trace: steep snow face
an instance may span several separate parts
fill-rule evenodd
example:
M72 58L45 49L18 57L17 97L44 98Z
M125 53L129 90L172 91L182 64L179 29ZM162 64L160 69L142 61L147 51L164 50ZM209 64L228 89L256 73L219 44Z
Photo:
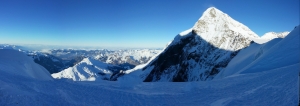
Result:
M248 46L254 37L255 38L260 38L246 26L233 19L229 16L216 8L212 7L206 10L201 17L196 23L193 28L193 31L200 36L205 40L215 46L221 49L229 50L234 51L239 50Z
M274 69L279 69L300 63L300 55L299 44L300 46L299 39L300 34L299 32L300 28L299 26L290 33L283 39L281 38L277 38L263 44L258 44L254 43L250 45L250 46L240 51L238 55L234 58L233 58L225 69L216 76L218 78L224 78L230 76L248 73L252 73L260 71L266 71ZM299 65L292 70L300 70L300 66ZM291 70L285 70L288 71L293 71Z
M217 9L213 7L207 9L202 16L196 23L192 28L182 32L174 38L171 44L159 55L152 61L141 70L145 71L139 75L145 81L149 82L154 81L199 81L210 80L224 68L225 68L230 60L242 49L250 45L251 40L260 38L247 27L240 23L234 20L226 14Z
M72 67L65 69L60 72L52 74L52 77L58 79L64 78L71 79L74 81L95 81L100 79L101 80L109 80L111 75L118 70L115 70L117 66L107 64L91 58L85 58L79 63Z
M31 58L27 56L23 53L15 50L9 49L0 49L0 71L8 73L14 75L23 76L40 80L51 80L53 79L48 71L43 67L35 63L32 58Z

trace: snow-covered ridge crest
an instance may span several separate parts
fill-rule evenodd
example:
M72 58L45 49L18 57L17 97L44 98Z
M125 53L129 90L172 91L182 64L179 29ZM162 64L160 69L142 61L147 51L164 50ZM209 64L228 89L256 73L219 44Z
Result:
M13 75L18 75L30 78L32 78L40 80L53 80L53 79L48 71L43 67L35 63L32 58L31 58L27 56L23 53L19 51L11 49L0 49L0 71L12 74Z
M110 75L113 73L108 68L113 65L110 65L91 58L89 57L90 58L85 58L80 62L74 66L61 71L62 72L52 74L52 77L58 79L64 78L71 79L74 81L95 81L100 78L100 79L105 80L109 80Z
M258 44L263 44L268 42L276 38L284 38L291 32L286 31L284 32L278 32L280 33L273 32L269 32L265 34L259 38L251 39Z
M284 38L291 32L286 31L284 32L277 32L279 33L273 32L269 32L265 34L262 36L260 37L263 39L267 39L271 40L275 38Z

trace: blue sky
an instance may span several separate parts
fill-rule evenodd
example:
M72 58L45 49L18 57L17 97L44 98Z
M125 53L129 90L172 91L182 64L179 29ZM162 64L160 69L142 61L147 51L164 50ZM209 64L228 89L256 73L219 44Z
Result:
M179 33L192 27L206 9L212 6L217 8L226 13L234 19L249 27L253 31L259 35L262 35L267 32L272 31L278 32L291 31L297 25L299 25L299 0L0 0L0 43L17 44L37 44L52 45L75 46L89 46L109 48L114 47L147 48L162 48Z

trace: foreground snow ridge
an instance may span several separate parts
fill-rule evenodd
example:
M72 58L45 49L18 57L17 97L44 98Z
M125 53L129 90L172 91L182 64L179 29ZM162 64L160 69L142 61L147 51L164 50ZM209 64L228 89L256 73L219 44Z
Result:
M0 49L0 71L3 72L18 76L23 76L36 79L37 80L53 80L53 78L51 77L49 72L43 67L35 63L32 58L31 58L27 56L23 53L12 49ZM13 78L15 77L10 77Z
M120 83L120 82L105 81L95 82L76 82L65 80L45 81L41 81L21 76L17 76L0 71L0 105L47 105L103 105L108 106L115 105L119 106L124 105L170 105L168 106L180 105L184 106L189 105L200 106L198 105L210 106L220 106L224 105L233 106L249 105L262 106L295 106L298 102L298 76L298 71L300 63L263 72L259 72L248 74L243 74L217 80L202 82L186 82L182 83L164 82L135 83L127 82Z

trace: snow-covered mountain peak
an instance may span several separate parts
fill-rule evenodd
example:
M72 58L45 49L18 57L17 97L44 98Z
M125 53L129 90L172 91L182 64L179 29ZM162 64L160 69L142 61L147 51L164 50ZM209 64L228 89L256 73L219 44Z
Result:
M204 12L202 16L204 16L213 18L217 17L221 15L221 17L224 13L216 8L215 7L211 7L209 8ZM203 18L204 18L205 17L203 17Z
M260 38L246 26L240 23L233 19L228 15L214 7L212 7L207 9L193 27L189 29L178 34L170 44L155 58L148 63L142 68L137 69L137 68L134 69L130 72L134 72L133 70L142 70L144 73L137 73L145 82L158 81L175 81L173 82L182 81L201 81L213 79L214 76L224 69L230 60L235 57L240 50L249 46L251 42L254 38Z
M214 35L216 34L206 33L209 32L213 32L217 33L221 31L232 31L240 33L245 36L249 37L253 37L257 38L258 36L258 35L251 31L248 27L237 21L231 18L230 16L214 7L211 7L207 9L196 23L193 28L193 30L195 30L198 35L203 35L201 36L210 35Z
M246 26L230 17L230 16L214 7L209 7L203 14L200 18L195 24L192 28L192 33L199 35L202 38L216 47L227 50L235 51L243 48L249 45L250 41L254 38L259 38L259 36L252 31ZM235 43L236 39L242 41L238 43ZM232 44L232 48L228 46ZM237 45L235 46L234 47L233 45Z
M74 81L95 81L98 79L110 80L109 79L110 76L113 72L109 69L115 66L111 65L101 62L92 58L88 57L89 58L84 58L83 60L72 67L65 69L60 72L52 74L52 77L58 79L64 78L71 79Z
M92 64L94 63L90 62L94 60L89 57L87 58L85 58L80 62L78 64L86 63L88 65L94 65Z

